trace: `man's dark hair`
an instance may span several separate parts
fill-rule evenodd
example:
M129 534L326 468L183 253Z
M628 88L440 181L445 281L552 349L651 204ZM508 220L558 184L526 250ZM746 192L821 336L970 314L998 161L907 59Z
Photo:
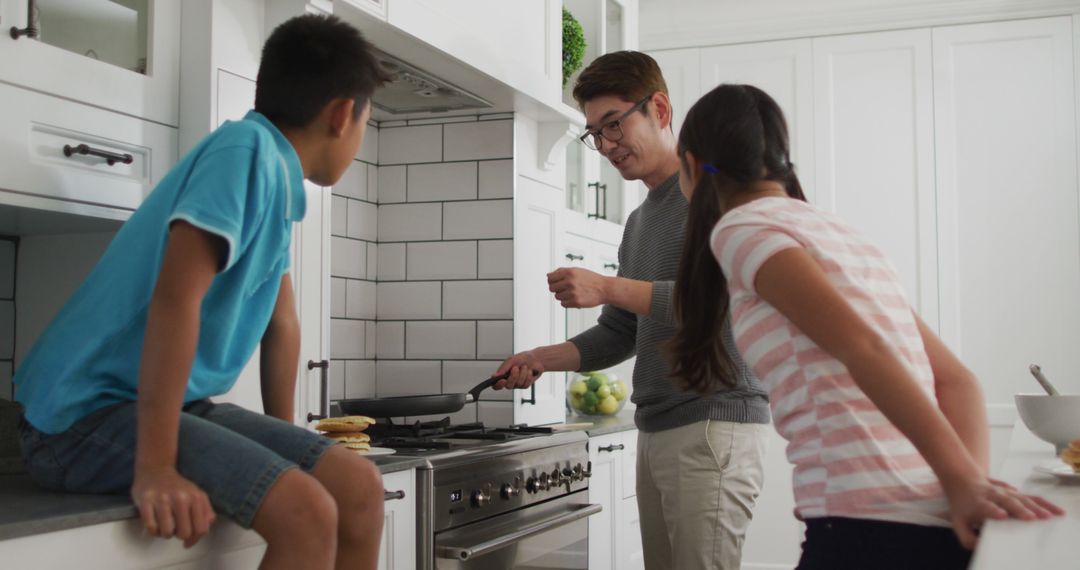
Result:
M373 55L371 45L357 29L334 16L309 14L293 18L279 25L271 34L264 45L257 79L255 109L279 127L300 128L307 126L329 102L337 98L352 97L356 102L353 116L359 116L375 89L391 78L380 66Z
M660 68L656 61L645 53L634 51L618 51L603 55L594 60L578 77L572 94L580 108L584 109L585 103L595 98L603 96L615 96L627 102L636 102L657 92L668 93L668 89Z

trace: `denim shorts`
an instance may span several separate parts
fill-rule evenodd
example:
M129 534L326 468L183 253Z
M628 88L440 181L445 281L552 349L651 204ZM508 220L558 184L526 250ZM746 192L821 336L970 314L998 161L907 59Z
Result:
M230 404L215 404L206 399L186 404L180 416L177 465L179 473L199 486L208 496L216 512L248 528L267 493L283 472L294 467L310 472L322 455L334 443L330 439L284 421ZM85 416L65 431L54 435L41 433L22 418L19 427L23 459L30 476L40 485L52 490L81 493L128 493L133 482L136 430L136 406L133 401L106 406Z

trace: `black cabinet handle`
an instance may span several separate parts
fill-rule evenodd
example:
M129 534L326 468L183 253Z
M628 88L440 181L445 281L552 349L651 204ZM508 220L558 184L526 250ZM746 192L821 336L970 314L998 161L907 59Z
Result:
M23 36L31 38L37 38L39 30L35 25L34 18L36 11L36 0L28 0L27 23L27 27L21 29L16 26L12 26L10 29L10 34L13 39L16 40Z
M121 154L94 148L85 144L73 145L64 145L63 152L66 157L70 157L76 154L94 156L105 158L108 165L111 166L117 163L130 164L134 161L133 155L125 153Z
M607 203L606 198L607 185L599 182L587 183L587 186L595 188L596 190L594 194L594 213L586 215L588 216L586 217L606 220L607 216L606 207ZM603 213L601 213L601 204L603 204ZM603 194L603 198L601 201L601 191Z
M615 263L606 263L602 266L606 269L609 269L617 271L619 269L619 265Z
M400 490L391 492L391 491L384 490L384 501L397 500L402 500L406 497L404 490Z
M579 260L584 260L584 256L571 253L566 253L565 256L568 260L572 261Z
M306 421L310 422L327 418L329 414L328 381L329 360L325 360L315 361L310 359L307 364L307 370L320 369L320 389L319 414L308 413Z
M598 447L598 452L613 452L618 450L622 450L626 447L622 444L613 444L611 445Z

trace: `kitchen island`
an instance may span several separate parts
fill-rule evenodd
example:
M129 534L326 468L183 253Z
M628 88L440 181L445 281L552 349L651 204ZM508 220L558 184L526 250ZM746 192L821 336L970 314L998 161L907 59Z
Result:
M1065 465L1055 457L1052 446L1033 435L1021 421L1014 426L1007 459L997 477L1030 494L1042 496L1066 510L1065 516L1042 521L1028 522L1014 520L990 521L983 529L970 570L1061 569L1080 568L1080 552L1077 548L1077 541L1080 537L1080 476L1062 479L1034 470L1039 466L1054 466Z

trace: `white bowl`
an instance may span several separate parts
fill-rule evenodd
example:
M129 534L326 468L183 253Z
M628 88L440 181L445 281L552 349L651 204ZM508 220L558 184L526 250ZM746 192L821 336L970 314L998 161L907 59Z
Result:
M1073 440L1080 439L1080 395L1064 395L1052 396L1045 394L1017 394L1014 398L1020 417L1029 430L1041 439L1055 445L1059 451Z

